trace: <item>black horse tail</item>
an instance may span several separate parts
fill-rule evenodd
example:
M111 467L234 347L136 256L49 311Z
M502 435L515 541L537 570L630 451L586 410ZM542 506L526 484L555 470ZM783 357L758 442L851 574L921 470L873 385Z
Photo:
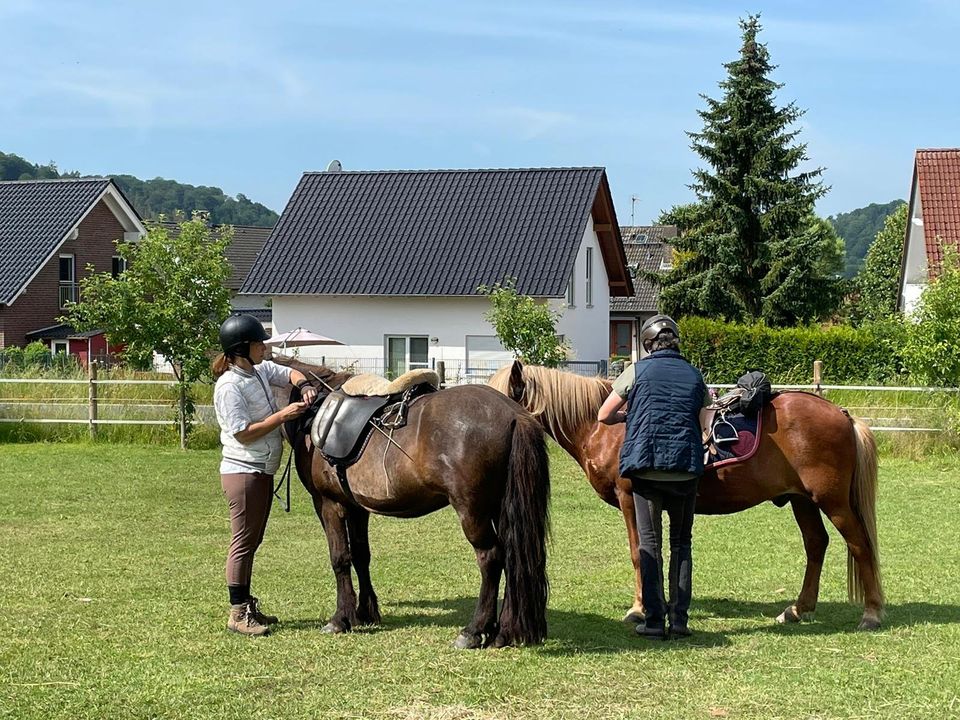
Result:
M504 601L500 616L500 629L494 645L541 644L547 635L546 612L548 589L546 570L546 543L549 530L549 498L550 490L549 465L545 433L534 418L524 413L513 422L512 442L506 486L497 528L505 556L505 582Z

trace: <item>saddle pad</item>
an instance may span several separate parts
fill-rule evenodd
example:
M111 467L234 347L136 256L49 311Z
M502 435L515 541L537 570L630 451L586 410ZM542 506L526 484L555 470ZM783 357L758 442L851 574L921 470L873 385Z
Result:
M345 461L353 457L358 451L367 435L372 429L370 421L389 401L384 397L353 397L338 391L332 391L320 406L311 426L311 441L329 459Z
M762 412L758 412L754 419L741 416L730 419L736 427L738 432L738 441L729 449L736 453L742 453L734 457L706 463L706 469L716 469L748 460L755 454L759 446L762 428Z
M401 393L411 387L425 383L430 385L435 389L439 387L439 376L435 371L427 369L415 369L407 372L392 381L378 375L370 374L363 374L350 377L340 388L343 393L350 396L389 396Z

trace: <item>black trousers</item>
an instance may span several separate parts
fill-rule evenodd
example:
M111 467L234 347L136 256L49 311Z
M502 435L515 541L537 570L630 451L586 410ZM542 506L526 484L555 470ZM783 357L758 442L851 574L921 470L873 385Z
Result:
M671 626L686 628L692 594L692 533L698 478L686 481L672 482L633 479L634 496L639 537L643 600L647 627L663 628L668 618ZM665 600L662 549L662 514L664 510L668 513L670 529L669 603Z

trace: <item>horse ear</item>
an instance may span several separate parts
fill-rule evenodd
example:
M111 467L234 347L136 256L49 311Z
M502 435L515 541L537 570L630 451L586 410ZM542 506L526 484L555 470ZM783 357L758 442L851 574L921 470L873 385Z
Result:
M509 383L509 397L516 402L520 402L523 396L525 389L525 382L523 376L523 364L518 360L514 360L511 367Z

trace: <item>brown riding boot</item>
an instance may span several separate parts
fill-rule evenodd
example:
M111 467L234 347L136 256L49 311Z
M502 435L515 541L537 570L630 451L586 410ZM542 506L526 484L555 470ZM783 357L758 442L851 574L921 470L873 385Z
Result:
M227 627L229 631L249 636L263 636L269 634L269 627L257 619L251 608L251 604L249 601L240 605L231 606Z
M263 625L273 625L278 623L279 619L275 616L265 614L261 612L259 604L260 602L258 598L251 596L248 602L250 607L250 610L258 622Z

